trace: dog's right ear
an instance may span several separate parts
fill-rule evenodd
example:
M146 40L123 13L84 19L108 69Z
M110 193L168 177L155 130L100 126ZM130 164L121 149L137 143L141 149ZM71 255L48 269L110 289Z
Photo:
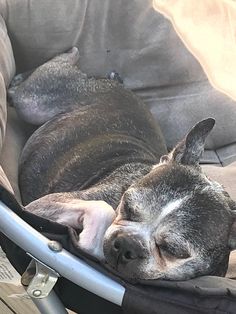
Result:
M167 155L162 156L159 163L165 163L170 161L174 161L181 164L188 165L192 165L194 166L198 165L202 154L204 150L205 141L207 136L213 128L215 124L215 120L212 118L208 118L197 123L188 133L182 141L178 143L176 147Z

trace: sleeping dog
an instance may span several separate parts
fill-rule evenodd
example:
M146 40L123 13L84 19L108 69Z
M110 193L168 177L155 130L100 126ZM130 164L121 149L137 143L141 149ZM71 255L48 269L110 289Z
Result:
M208 118L196 124L171 152L167 153L162 134L156 122L142 101L117 80L88 78L80 69L78 63L79 56L78 49L74 47L71 51L57 56L30 73L16 76L11 85L8 96L20 116L29 123L41 125L32 135L23 149L19 167L19 184L25 209L35 214L82 231L78 238L78 246L86 252L104 262L109 269L127 279L154 279L183 280L206 274L225 276L230 251L236 247L235 204L219 183L209 180L203 173L199 165L199 161L204 148L205 139L214 126L214 119Z

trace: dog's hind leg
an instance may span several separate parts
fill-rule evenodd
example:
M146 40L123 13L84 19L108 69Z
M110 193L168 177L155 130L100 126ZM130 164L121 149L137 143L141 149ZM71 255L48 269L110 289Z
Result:
M29 70L29 71L15 75L10 84L10 90L13 87L17 87L31 75L34 70Z
M13 106L14 102L13 103L13 98L20 84L26 80L32 73L35 70L31 70L26 72L18 74L13 78L10 84L7 94L7 100L9 105L12 106Z
M87 76L80 71L78 65L79 55L79 51L77 47L73 47L70 51L58 55L37 68L31 71L16 75L13 79L8 90L8 101L10 105L14 106L17 112L22 119L32 124L40 125L51 119L56 115L70 110L71 103L76 105L77 101L77 95L76 90L79 78L83 83Z

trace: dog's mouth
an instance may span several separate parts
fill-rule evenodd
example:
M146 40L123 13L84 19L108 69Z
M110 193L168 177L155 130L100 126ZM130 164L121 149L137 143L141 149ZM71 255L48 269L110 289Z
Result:
M120 271L115 267L111 265L106 261L103 264L104 267L111 273L116 277L120 277L118 278L126 281L132 284L137 284L140 280L141 279L137 276L130 276L130 274L123 272Z
M151 278L147 275L144 274L141 276L138 271L136 272L125 271L125 269L121 271L120 271L115 267L111 265L110 265L106 260L104 264L103 262L103 266L111 273L116 277L119 277L119 279L124 280L129 283L132 284L136 284L148 282L155 280L168 280L168 278L166 278L164 273L158 273L158 275Z

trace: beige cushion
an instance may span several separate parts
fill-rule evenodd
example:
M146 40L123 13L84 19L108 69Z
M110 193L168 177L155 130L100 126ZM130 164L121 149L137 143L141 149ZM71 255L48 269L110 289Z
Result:
M5 23L1 15L0 16L0 152L2 149L5 135L7 115L6 104L6 85L7 87L15 72L15 64L12 50ZM1 166L0 167L0 184L4 185L9 191L12 191L12 188Z
M6 108L6 91L4 79L2 74L0 71L0 151L1 151L4 139L6 126L7 113ZM1 64L1 60L0 62Z
M195 0L164 0L166 1L153 0L154 7L171 20L175 29L187 47L196 57L200 62L213 85L220 90L222 90L236 100L236 91L234 82L236 78L236 62L235 58L236 52L235 34L236 28L236 8L235 1L223 0L198 0L197 5Z
M7 29L3 18L0 14L0 73L2 74L4 81L5 85L8 86L11 80L15 73L15 63L11 44L10 40L8 36Z
M2 166L10 182L15 194L15 195L19 202L21 199L18 184L18 162L20 154L27 139L30 135L34 129L32 126L25 123L19 119L16 113L14 108L8 107L8 120L5 139L0 159L0 163Z
M234 162L225 167L220 166L222 165L202 165L203 171L211 178L222 184L231 197L232 198L236 201L236 162Z
M8 86L9 83L15 72L15 65L14 61L13 54L5 23L1 15L0 16L0 150L1 150L5 133L7 113L6 110L6 91L5 87Z

